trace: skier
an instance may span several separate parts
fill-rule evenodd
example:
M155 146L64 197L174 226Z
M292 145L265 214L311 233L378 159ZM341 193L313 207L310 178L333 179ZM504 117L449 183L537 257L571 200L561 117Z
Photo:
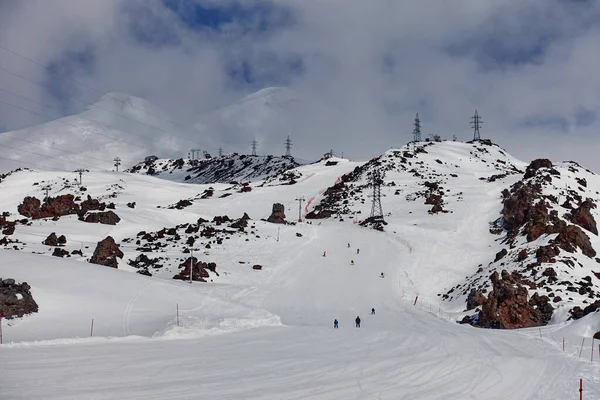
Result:
M326 251L323 252L323 257L326 257Z
M360 249L357 248L357 249L356 253L359 254L360 253Z
M351 247L349 242L347 245L348 249L349 248Z
M361 328L360 327L361 320L359 316L357 316L355 320L356 326L357 328Z
M351 265L355 265L354 261L352 259L351 261Z
M385 278L385 276L383 272L382 272L380 276L381 278Z
M334 329L338 329L338 320L336 319L334 319Z
M372 308L371 313L371 315L375 315L375 310L376 309Z

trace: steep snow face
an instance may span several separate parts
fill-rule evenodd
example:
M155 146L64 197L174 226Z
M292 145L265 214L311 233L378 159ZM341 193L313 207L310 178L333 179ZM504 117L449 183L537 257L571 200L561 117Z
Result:
M203 184L218 183L230 183L253 182L261 180L271 182L279 178L283 181L290 182L284 177L284 172L300 165L293 157L256 156L239 155L235 153L224 156L198 160L184 159L151 159L133 166L127 172L151 175L164 179L180 182Z
M83 113L63 118L40 125L12 132L0 133L0 169L6 171L20 167L66 170L84 169L97 170L112 170L115 156L121 158L123 167L131 165L148 155L156 153L165 156L176 156L191 146L209 146L209 139L199 138L198 132L186 128L184 124L178 123L159 108L146 100L120 93L109 93Z
M210 113L203 115L196 127L200 132L218 137L223 141L227 149L242 153L247 152L254 137L258 141L258 154L282 154L286 137L291 134L292 141L302 148L303 154L308 154L312 151L324 152L331 148L338 148L340 143L326 134L331 131L344 131L344 123L346 119L340 111L325 105L314 99L309 99L302 96L288 88L280 87L270 87L251 94L232 104Z

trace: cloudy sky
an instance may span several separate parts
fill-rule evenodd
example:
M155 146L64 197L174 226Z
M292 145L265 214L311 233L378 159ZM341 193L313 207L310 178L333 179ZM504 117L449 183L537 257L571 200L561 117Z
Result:
M581 0L235 0L0 0L0 131L13 130L84 110L87 102L97 101L105 92L123 92L150 100L184 123L195 124L200 115L223 106L257 90L272 86L288 86L305 99L332 110L330 122L320 116L322 147L339 142L347 156L364 159L390 147L405 144L411 137L413 114L421 114L424 132L467 140L472 136L468 120L477 108L484 121L482 133L522 160L542 156L558 160L576 160L600 172L599 139L600 75L597 71L600 59L600 1ZM309 137L295 137L301 155L309 157L321 145Z

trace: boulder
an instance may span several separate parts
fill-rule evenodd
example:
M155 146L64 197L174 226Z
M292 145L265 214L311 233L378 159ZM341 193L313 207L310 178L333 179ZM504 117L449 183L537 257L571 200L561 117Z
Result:
M54 231L42 242L44 245L51 246L58 246L58 238Z
M596 208L596 204L592 200L588 199L577 208L572 211L570 217L570 221L588 231L598 236L598 231L597 227L596 222L591 212L592 209Z
M10 319L22 317L25 315L37 312L39 308L30 291L30 286L25 282L17 284L14 279L0 279L0 313L4 319Z
M508 251L504 248L496 254L494 262L496 262L505 257L508 253Z
M274 203L272 207L272 212L270 216L268 217L267 221L271 223L285 224L286 223L285 218L286 218L285 213L285 206L282 204L278 203Z
M116 225L121 219L116 213L111 210L107 211L89 213L84 216L83 221L89 223L97 223L111 225Z
M106 204L96 199L92 199L90 195L88 195L86 200L82 201L80 205L80 209L78 213L79 217L83 218L88 211L104 211L106 208Z
M254 270L262 270L262 265L255 264L257 265L253 265L252 268Z
M578 226L572 225L568 225L554 240L554 244L567 252L574 253L578 247L581 250L583 254L591 258L595 257L596 252L592 246L589 238Z
M118 268L118 262L117 258L123 258L124 255L112 237L108 236L103 240L98 243L90 260L88 261L91 263L107 266L115 268Z
M64 258L65 257L70 257L70 253L68 251L58 247L55 247L53 252L52 255L52 256Z

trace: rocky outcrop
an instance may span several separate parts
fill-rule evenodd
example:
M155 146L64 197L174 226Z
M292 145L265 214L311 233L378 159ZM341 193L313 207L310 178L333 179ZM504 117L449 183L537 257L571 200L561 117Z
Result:
M25 197L22 203L16 208L20 214L33 219L50 218L55 218L78 213L80 209L79 205L75 203L73 195L69 194L55 197L56 198L49 197L46 202L42 205L39 199L35 197Z
M528 300L528 290L521 284L518 274L509 274L503 270L500 276L496 271L490 277L492 285L492 290L487 298L483 301L476 325L481 327L488 328L510 329L532 327L544 325L549 319L548 312L551 318L552 313L548 307L552 307L549 302L534 295L536 300L531 303Z
M53 252L52 255L53 256L62 258L71 256L69 252L68 251L58 247L56 247Z
M82 219L84 222L91 223L97 223L109 225L116 225L121 219L116 213L111 210L108 211L87 213Z
M592 233L598 236L598 231L595 219L591 213L592 209L596 208L596 204L590 199L586 199L586 201L582 202L580 206L572 211L569 217L571 222Z
M108 235L108 237L98 243L94 252L89 262L92 263L111 267L118 268L118 258L123 258L124 255L112 237Z
M587 315L591 313L596 312L600 307L600 300L596 300L594 303L590 304L583 309L581 307L577 306L573 307L569 312L571 316L570 318L576 320L582 318Z
M553 165L551 161L547 159L535 159L537 160L533 160L527 168L524 177L526 179L533 177L539 169L543 168L552 169Z
M271 223L285 224L286 223L285 218L286 218L285 213L285 206L282 204L278 203L274 203L272 207L272 212L270 216L268 217L267 221Z
M578 247L581 250L583 254L591 258L595 257L596 253L591 244L589 237L577 226L573 225L569 225L563 230L559 234L554 240L554 244L567 252L574 253Z
M31 287L25 282L19 284L13 279L0 279L0 313L3 318L10 319L21 317L25 315L37 312L39 308L30 291Z

